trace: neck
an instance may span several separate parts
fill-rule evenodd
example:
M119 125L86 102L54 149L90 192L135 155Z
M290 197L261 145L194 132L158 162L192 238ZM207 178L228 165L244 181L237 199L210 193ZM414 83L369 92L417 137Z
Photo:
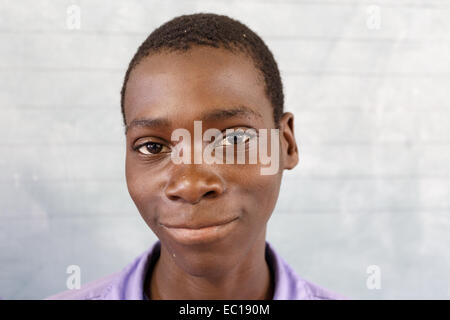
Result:
M181 299L188 300L213 300L217 299L230 300L234 299L251 300L268 300L273 298L274 285L270 270L265 257L265 238L256 242L242 260L230 270L219 275L215 275L214 278L190 275L182 269L176 265L170 254L161 246L161 253L160 257L156 263L150 278L150 283L146 286L149 298L153 300L177 300Z

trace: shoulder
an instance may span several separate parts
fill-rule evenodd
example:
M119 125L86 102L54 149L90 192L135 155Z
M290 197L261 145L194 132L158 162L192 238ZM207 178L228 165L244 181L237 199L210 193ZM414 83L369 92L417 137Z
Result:
M342 295L329 290L322 287L305 279L298 277L296 285L298 289L298 292L304 294L304 299L315 300L348 300L348 298Z
M119 278L120 272L117 272L101 278L82 285L80 289L67 290L48 297L44 300L100 300L104 298L112 288L115 279Z
M44 300L141 300L143 297L143 287L147 271L148 271L149 263L154 261L159 255L160 245L159 240L147 250L137 257L133 261L120 271L91 282L82 285L80 289L71 290L67 290L49 297Z
M299 276L289 265L285 264L286 271L288 274L288 276L292 281L295 287L294 292L295 299L321 300L347 300L348 298L340 294L334 292L308 280L304 278Z
M267 257L273 269L275 280L275 288L274 299L277 300L346 300L347 298L342 295L335 293L301 277L294 270L281 256L277 254L274 248L267 242Z

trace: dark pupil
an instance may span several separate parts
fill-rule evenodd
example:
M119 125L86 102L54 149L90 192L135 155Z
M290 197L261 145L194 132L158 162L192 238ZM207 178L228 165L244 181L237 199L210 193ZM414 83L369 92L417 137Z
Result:
M148 143L147 145L147 149L148 149L150 153L157 153L161 152L162 148L162 145L157 143Z
M235 134L237 135L232 135L228 137L228 141L233 144L235 144L239 142L242 142L243 136L242 134Z

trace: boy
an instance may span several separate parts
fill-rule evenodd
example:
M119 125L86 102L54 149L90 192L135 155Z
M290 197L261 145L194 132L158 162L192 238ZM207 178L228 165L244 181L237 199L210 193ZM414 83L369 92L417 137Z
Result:
M177 17L158 28L142 43L130 63L123 82L121 103L126 137L126 179L129 192L143 219L159 239L156 243L122 271L85 285L81 289L65 292L49 298L54 299L337 299L342 298L299 277L265 240L267 224L277 201L283 170L294 168L298 161L298 151L294 136L294 119L291 113L283 111L284 96L278 67L270 51L258 35L239 22L222 15L199 13ZM209 151L218 159L225 154L228 160L241 156L243 161L206 161L197 150L213 137L213 144ZM215 133L197 143L191 144L191 137L207 132ZM249 163L250 154L258 148L260 161ZM262 174L264 165L270 161L276 171ZM270 160L263 163L261 149L270 150ZM175 154L187 161L174 161ZM182 128L184 136L173 134ZM252 143L259 139L260 145Z

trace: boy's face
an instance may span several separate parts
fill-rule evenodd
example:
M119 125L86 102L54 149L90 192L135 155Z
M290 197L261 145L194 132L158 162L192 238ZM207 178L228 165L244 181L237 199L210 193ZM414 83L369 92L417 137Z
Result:
M174 164L169 153L178 142L171 142L171 134L175 129L186 128L194 138L194 120L202 120L202 133L209 128L216 128L225 133L226 128L252 128L256 130L275 128L272 107L264 91L264 83L251 59L242 54L234 54L226 50L207 47L195 47L186 52L158 53L143 59L131 73L127 86L125 100L125 112L127 123L126 175L128 190L142 217L171 255L179 267L193 275L211 274L230 269L243 259L257 240L265 240L266 224L275 206L279 191L283 169L295 167L297 160L297 152L293 138L292 122L283 117L280 124L279 171L272 175L261 175L262 164L203 164ZM132 125L133 120L144 119L157 119L148 126ZM240 112L225 112L239 107ZM134 151L135 146L142 146Z

